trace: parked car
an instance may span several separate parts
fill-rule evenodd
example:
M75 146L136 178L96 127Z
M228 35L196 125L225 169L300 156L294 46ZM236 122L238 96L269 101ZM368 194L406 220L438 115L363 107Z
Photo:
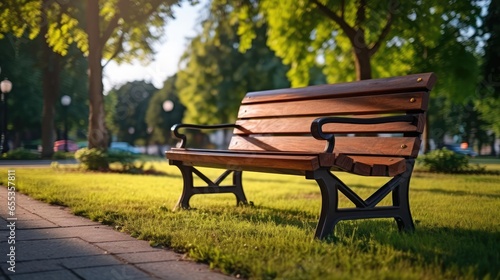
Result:
M458 154L473 157L477 156L477 153L471 148L467 146L465 147L460 144L451 144L443 146L445 147L445 148Z
M88 146L88 142L86 141L79 141L81 142L77 142L78 148L80 149L89 147Z
M65 151L66 143L67 141L67 148L69 152L73 152L77 150L78 150L78 145L74 142L70 140L59 140L54 142L54 148L53 148L55 152L60 151Z
M108 150L114 152L125 152L133 154L140 154L140 151L135 147L126 142L112 142Z

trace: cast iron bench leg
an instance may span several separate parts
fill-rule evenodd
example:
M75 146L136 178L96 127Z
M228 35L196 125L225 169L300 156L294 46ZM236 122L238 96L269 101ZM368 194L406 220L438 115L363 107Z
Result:
M370 218L394 218L400 231L405 231L410 232L414 230L414 225L410 210L409 201L409 185L414 163L413 159L406 160L406 171L396 176L383 186L382 186L371 196L365 200L362 199L338 178L327 169L320 169L306 173L306 179L315 179L320 188L322 199L322 203L320 215L316 230L315 237L321 240L332 233L336 225L340 220L346 220ZM356 207L338 209L338 196L340 190ZM377 204L391 191L393 206L383 206L377 207Z
M337 182L336 178L331 174L329 170L325 169L320 169L308 174L307 172L306 177L308 179L315 179L318 184L320 188L322 199L322 203L320 215L315 234L315 238L322 239L324 238L332 233L335 226L340 220L340 216L336 214L338 207L338 201Z
M180 197L179 200L174 208L174 210L178 208L186 209L190 209L189 201L191 197L195 194L194 190L193 181L193 173L192 171L193 167L189 166L178 165L176 166L180 169L183 179L183 189Z
M414 166L415 161L412 159L406 161L406 171L402 175L402 180L398 187L393 190L392 195L393 205L399 207L399 215L394 218L400 231L412 232L415 228L410 209L409 200L409 187L410 181Z
M190 209L189 201L193 195L197 194L220 193L233 193L236 197L237 205L247 204L247 200L242 185L242 171L226 170L214 181L211 180L197 169L191 166L187 166L180 164L175 165L180 169L183 179L183 190L178 202L174 208L174 210L178 208L186 209ZM194 186L193 174L197 175L201 179L208 185L206 186ZM231 174L233 174L232 185L221 185L225 178Z

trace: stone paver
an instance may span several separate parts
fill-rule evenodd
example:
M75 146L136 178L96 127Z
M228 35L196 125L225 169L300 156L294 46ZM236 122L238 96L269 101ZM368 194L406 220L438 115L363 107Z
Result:
M189 280L204 279L208 280L231 279L235 278L210 270L207 265L184 260L182 255L168 250L151 247L147 241L138 240L124 233L119 232L110 227L73 215L64 207L54 206L35 200L16 192L16 211L14 216L7 214L7 191L6 187L0 187L0 280L7 279L19 280L28 279L93 279L162 279ZM10 257L6 255L11 253L11 246L15 246L15 273L8 270L11 266L8 262ZM9 244L12 240L14 234L15 244Z

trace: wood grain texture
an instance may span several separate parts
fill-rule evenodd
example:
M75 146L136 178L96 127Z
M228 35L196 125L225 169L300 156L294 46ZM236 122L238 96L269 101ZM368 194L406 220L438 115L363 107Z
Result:
M334 150L333 153L338 154L378 155L410 157L417 157L420 144L420 140L415 137L336 137ZM238 136L233 136L229 146L229 150L252 151L277 151L321 153L325 151L326 144L326 140L317 140L309 136L254 136L250 137Z
M241 104L247 104L265 102L273 102L277 100L294 100L324 98L347 96L353 96L368 95L384 93L404 92L415 91L430 91L436 82L436 76L432 73L423 73L397 77L366 80L347 83L342 83L327 85L321 85L302 88L282 89L247 93Z
M272 117L274 118L245 119L237 120L236 125L240 126L233 131L234 134L311 134L311 123L318 117ZM357 133L404 133L413 132L422 133L425 122L425 120L421 113L417 118L418 122L414 124L406 122L398 122L366 125L358 124L345 124L347 123L325 124L323 127L323 132L328 133L344 134Z
M319 168L319 161L318 156L309 154L299 155L274 154L243 152L218 152L214 150L205 150L174 149L167 151L166 156L170 161L182 161L184 165L193 166L201 166L216 167L233 170L252 170L251 167L257 167L261 170L268 170L272 172L272 170L294 170L311 171Z
M359 156L355 155L339 154L335 160L335 165L341 168L346 171L360 175L369 176L394 176L398 174L403 173L406 169L405 158L401 157L392 157L370 156Z
M289 116L287 117L304 116L324 116L346 114L372 114L402 112L417 111L427 111L428 97L428 92L412 92L410 93L400 93L380 95L347 97L323 99L314 99L302 100L290 102L290 101L241 105L238 114L238 119Z

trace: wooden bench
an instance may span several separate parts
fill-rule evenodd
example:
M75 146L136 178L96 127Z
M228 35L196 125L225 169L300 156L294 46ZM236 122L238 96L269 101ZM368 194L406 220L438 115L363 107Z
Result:
M436 80L434 73L425 73L406 76L300 88L282 89L247 93L242 101L236 123L209 126L201 125L178 124L172 127L174 135L181 140L178 145L165 153L169 163L178 167L182 174L184 182L183 191L176 207L190 208L189 199L196 194L219 193L234 193L238 204L247 203L242 184L242 171L248 171L300 175L316 180L321 192L322 204L315 236L321 239L332 233L337 222L341 220L369 218L394 218L399 230L412 231L414 227L409 205L409 184L415 160L419 152L430 91ZM186 148L186 135L179 132L186 128L197 129L233 129L233 135L228 148L224 150ZM366 176L386 176L392 178L366 199L362 198L331 172L343 171ZM213 181L198 170L197 166L225 169L221 176ZM340 190L356 207L338 209L338 198ZM377 206L389 193L392 193L392 206ZM207 186L193 186L193 174L202 179ZM232 183L222 183L227 177L232 174Z

